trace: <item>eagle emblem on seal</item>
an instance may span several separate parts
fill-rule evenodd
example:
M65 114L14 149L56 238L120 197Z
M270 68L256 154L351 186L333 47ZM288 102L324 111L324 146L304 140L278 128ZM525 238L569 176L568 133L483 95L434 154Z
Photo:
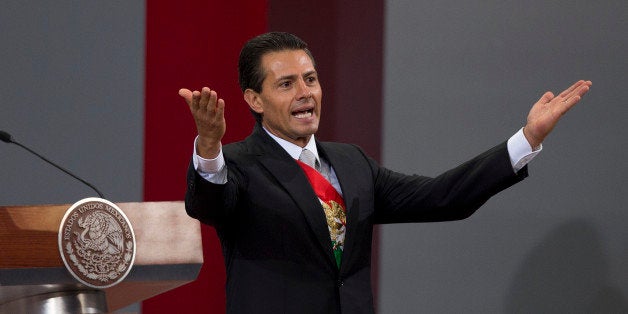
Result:
M88 215L84 220L81 216L78 221L78 226L84 230L81 233L77 235L76 245L84 250L91 250L103 254L118 254L122 252L124 247L124 243L122 229L112 216L101 212L95 212Z

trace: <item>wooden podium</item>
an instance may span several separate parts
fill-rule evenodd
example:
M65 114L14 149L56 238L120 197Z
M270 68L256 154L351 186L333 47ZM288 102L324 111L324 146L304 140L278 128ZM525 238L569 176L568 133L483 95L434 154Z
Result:
M44 313L49 311L62 312L107 312L116 310L175 288L196 279L203 262L200 222L187 216L182 202L146 202L142 203L116 203L128 218L135 233L136 243L136 254L133 266L127 277L117 285L104 289L94 289L80 283L66 269L58 249L58 234L60 225L65 212L71 205L12 206L0 206L0 313Z

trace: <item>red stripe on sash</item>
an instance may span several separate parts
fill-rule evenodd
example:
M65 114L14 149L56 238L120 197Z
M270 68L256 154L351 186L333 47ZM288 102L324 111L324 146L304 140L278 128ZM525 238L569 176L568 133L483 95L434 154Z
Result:
M341 205L344 212L346 212L346 209L344 201L342 197L335 188L331 185L329 181L322 176L317 170L302 162L298 160L296 160L301 167L304 171L310 183L316 194L323 202L328 203L332 200Z

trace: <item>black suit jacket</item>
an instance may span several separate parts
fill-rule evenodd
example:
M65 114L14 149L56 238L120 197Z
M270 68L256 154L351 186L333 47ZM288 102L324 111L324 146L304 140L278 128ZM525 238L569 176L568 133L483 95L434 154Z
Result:
M228 182L224 185L212 184L201 178L190 163L186 201L186 209L189 215L215 227L223 248L227 275L226 292L228 313L368 313L374 312L370 272L373 223L427 222L465 219L494 194L523 179L527 174L527 167L515 175L510 163L505 142L465 163L435 178L403 175L379 166L356 146L337 143L317 142L319 154L332 165L340 183L347 209L347 225L344 251L340 268L336 267L324 212L301 167L257 124L252 134L243 141L223 146L223 152L228 170Z

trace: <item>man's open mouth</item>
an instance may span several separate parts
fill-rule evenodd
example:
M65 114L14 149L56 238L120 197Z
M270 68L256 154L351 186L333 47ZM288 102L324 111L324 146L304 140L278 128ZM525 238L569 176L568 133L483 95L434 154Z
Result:
M292 112L292 116L293 116L300 119L303 118L308 118L312 116L313 114L313 107L312 109L308 109L299 111L296 111Z

